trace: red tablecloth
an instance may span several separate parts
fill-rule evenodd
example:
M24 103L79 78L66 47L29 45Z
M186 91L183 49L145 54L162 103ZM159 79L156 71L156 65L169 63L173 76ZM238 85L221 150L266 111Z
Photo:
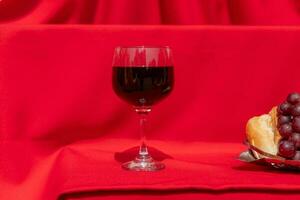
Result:
M296 172L283 173L279 171L246 165L236 160L237 155L245 148L240 144L244 137L244 129L247 119L254 115L266 112L273 106L282 101L289 91L299 91L300 82L299 73L300 27L264 27L168 26L0 26L0 199L26 199L87 198L137 198L144 194L146 198L154 198L162 192L164 198L236 198L247 197L264 198L268 196L276 199L285 196L292 198L298 195L300 179ZM155 155L167 164L167 169L157 173L133 173L121 170L119 163L132 156L121 152L138 144L131 139L137 138L137 118L131 108L116 97L111 88L111 61L114 47L118 45L142 45L170 45L174 50L175 73L175 87L173 92L166 100L155 106L150 116L150 127L148 136Z

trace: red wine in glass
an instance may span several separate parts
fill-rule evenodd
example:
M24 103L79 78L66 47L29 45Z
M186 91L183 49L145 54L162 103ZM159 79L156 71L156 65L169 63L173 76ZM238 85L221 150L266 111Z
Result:
M124 169L135 171L155 171L163 169L165 166L163 163L155 161L153 159L149 153L145 141L145 137L144 128L147 116L150 112L153 105L154 105L169 95L173 88L174 82L174 72L171 49L168 47L158 47L136 46L131 47L116 47L113 62L113 75L112 82L114 91L120 98L133 106L135 111L140 117L140 123L141 143L139 153L135 159L122 165Z
M140 66L130 67L124 67L114 66L113 69L113 86L114 90L119 97L130 104L137 107L144 106L151 106L159 101L168 95L171 91L173 87L173 66L138 67Z

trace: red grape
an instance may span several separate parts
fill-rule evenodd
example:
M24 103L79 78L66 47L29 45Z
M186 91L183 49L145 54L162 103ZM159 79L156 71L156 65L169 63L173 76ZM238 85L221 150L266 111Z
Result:
M291 121L291 117L289 116L283 115L279 115L278 118L278 124L281 125L287 123L289 123Z
M280 113L287 115L290 113L292 105L287 102L282 103L279 107L280 107Z
M299 148L300 146L300 133L298 133L294 132L293 134L292 132L292 135L290 139L293 143L294 142L296 148Z
M283 113L280 108L280 106L277 106L277 116L281 114L283 114Z
M300 103L299 103L295 105L290 108L290 111L293 116L300 116Z
M300 116L295 117L293 118L292 127L295 132L300 132Z
M293 131L291 124L283 124L279 127L279 131L280 135L284 138L286 138L290 137Z
M282 140L279 144L279 153L278 151L279 155L280 155L286 158L292 158L294 157L296 153L296 149L294 143L292 141L286 140Z
M295 104L300 102L300 94L295 92L294 93L290 93L287 98L287 101L292 104Z

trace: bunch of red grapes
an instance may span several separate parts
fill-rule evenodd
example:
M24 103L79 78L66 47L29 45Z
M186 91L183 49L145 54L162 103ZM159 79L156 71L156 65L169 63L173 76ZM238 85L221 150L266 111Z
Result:
M277 115L278 119L278 128L279 132L282 137L279 143L278 150L278 154L283 157L288 159L299 160L300 160L300 94L298 93L290 93L286 99L286 101L279 105L277 109L278 113Z

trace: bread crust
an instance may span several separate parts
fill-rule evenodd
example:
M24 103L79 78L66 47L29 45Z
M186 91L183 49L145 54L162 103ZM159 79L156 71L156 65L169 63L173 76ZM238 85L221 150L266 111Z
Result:
M248 142L252 145L256 147L265 152L275 155L277 155L278 151L278 144L281 137L277 128L277 107L273 107L269 113L268 114L264 114L260 116L255 116L248 120L246 127L246 134ZM256 152L253 152L256 158L260 158L264 156Z

